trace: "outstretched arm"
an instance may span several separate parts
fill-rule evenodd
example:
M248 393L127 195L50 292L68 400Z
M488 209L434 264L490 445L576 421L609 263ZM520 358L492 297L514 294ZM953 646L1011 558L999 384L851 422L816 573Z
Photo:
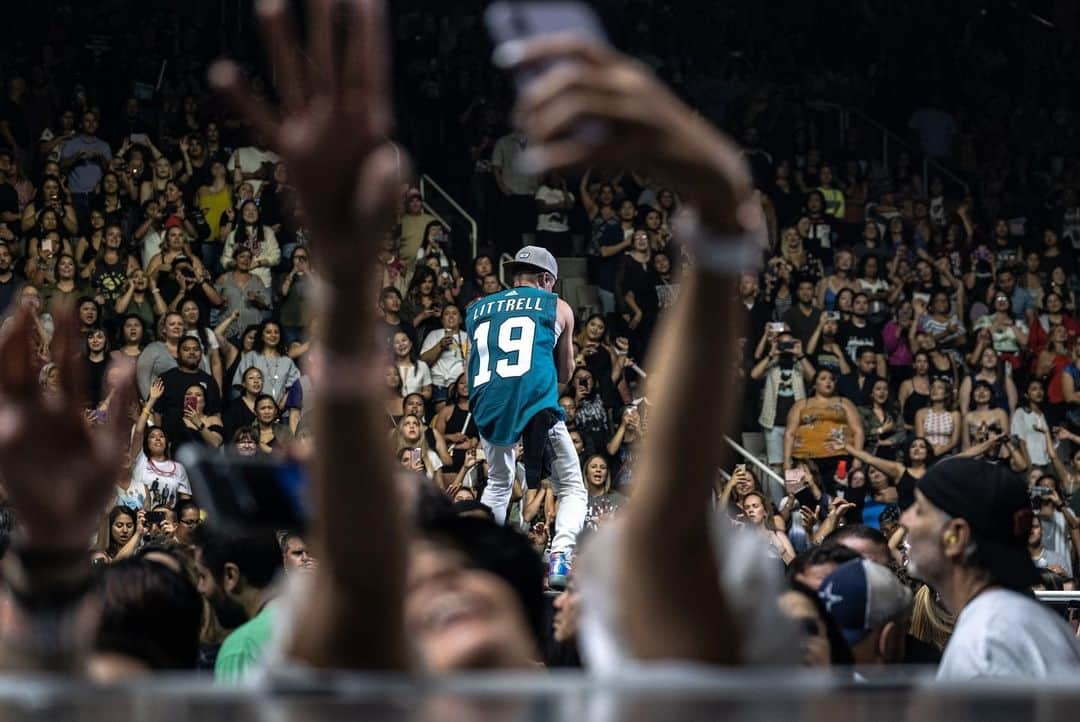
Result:
M385 512L400 506L393 482L394 470L386 444L380 388L363 380L376 377L383 364L371 313L360 313L378 293L366 269L394 215L399 158L387 142L392 116L388 86L386 35L382 3L374 0L350 0L342 48L335 48L335 4L322 0L310 3L308 56L322 72L309 77L283 1L260 3L260 20L280 81L281 113L253 94L236 65L224 61L211 68L210 81L236 111L285 159L304 207L328 288L323 312L320 387L323 395L316 407L317 449L313 471L315 514L314 544L320 561L309 597L298 608L295 627L304 631L291 641L290 655L312 666L360 669L400 669L406 666L403 620L405 545L402 514ZM362 484L347 469L347 460L358 442L372 449Z
M716 440L716 430L730 428L740 390L733 374L728 382L711 385L711 398L702 399L701 389L684 381L735 367L734 347L727 339L740 334L740 315L729 300L735 295L737 262L720 263L714 260L763 230L760 207L754 200L750 175L735 146L687 108L646 69L611 50L581 40L559 37L499 49L512 64L539 65L557 58L572 58L575 63L556 64L525 91L515 113L533 143L533 159L546 169L578 165L646 164L673 186L700 215L699 248L718 253L710 259L702 252L700 266L686 281L682 295L660 331L651 360L650 394L665 401L654 408L651 425L634 478L641 479L625 518L626 545L616 577L626 581L617 591L625 606L625 635L632 654L641 659L680 659L729 664L738 659L738 642L729 605L721 588L711 543L707 511L713 491L712 481L727 452ZM584 120L598 118L610 129L604 142L584 143L566 131ZM688 337L702 340L689 349L681 342Z

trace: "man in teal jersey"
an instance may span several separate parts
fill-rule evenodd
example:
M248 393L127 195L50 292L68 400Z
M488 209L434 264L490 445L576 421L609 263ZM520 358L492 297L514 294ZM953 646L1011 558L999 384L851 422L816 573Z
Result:
M572 344L574 318L569 305L552 292L558 273L557 260L544 248L526 245L506 267L514 279L510 289L484 297L466 309L466 327L471 343L468 370L471 409L489 467L489 477L481 501L493 510L497 523L505 522L515 467L514 446L524 436L527 485L536 487L549 464L559 504L549 564L549 584L563 587L574 545L585 518L587 498L578 459L558 401L558 384L569 382L574 366Z

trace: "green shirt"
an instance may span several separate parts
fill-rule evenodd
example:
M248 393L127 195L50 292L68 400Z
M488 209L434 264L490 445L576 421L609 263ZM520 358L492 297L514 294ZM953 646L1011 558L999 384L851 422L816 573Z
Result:
M272 604L267 604L257 615L228 635L221 647L216 660L214 674L216 682L233 684L243 681L249 672L262 658L263 653L272 636L274 618Z

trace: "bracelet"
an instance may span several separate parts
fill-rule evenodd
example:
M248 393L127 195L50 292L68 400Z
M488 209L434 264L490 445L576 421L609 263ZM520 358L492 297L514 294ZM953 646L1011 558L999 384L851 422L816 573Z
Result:
M703 226L697 213L690 209L683 209L675 220L676 234L693 253L699 267L720 275L736 277L745 271L757 272L761 268L763 254L768 242L763 225L758 230L737 235L718 234Z

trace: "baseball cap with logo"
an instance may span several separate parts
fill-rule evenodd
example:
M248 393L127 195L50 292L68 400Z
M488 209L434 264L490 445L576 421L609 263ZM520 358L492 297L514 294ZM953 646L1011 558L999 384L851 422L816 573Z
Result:
M516 253L513 260L504 264L505 269L511 274L517 271L533 272L538 271L543 271L551 274L554 278L558 279L558 264L555 258L547 249L537 246L525 246Z
M863 558L848 561L837 568L824 579L818 591L819 596L829 614L840 628L849 645L854 646L890 621L897 621L909 611L912 603L912 592L886 567Z

